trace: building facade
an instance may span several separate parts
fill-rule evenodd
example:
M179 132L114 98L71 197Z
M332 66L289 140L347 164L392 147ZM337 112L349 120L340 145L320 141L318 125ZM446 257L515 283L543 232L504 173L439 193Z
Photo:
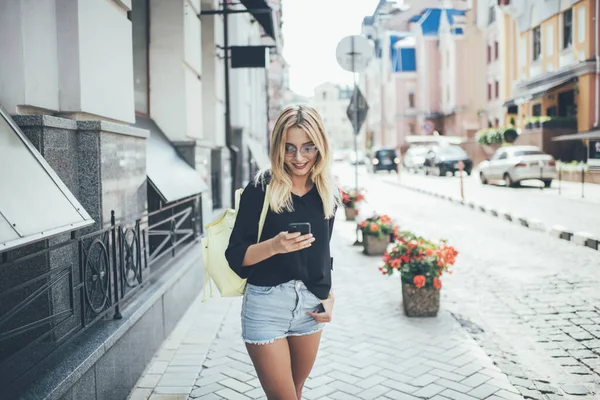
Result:
M381 1L372 16L365 17L362 28L363 34L374 42L376 57L361 77L361 85L364 89L371 109L367 121L367 133L374 147L406 148L408 137L416 135L430 135L436 132L458 134L466 129L472 129L475 124L470 116L474 100L463 94L464 90L456 90L462 77L468 75L462 66L463 60L459 55L467 52L469 47L476 45L473 40L464 40L466 5L461 2L442 2L434 1L404 2L400 8L390 1ZM446 125L446 113L452 121Z
M0 2L0 33L11 40L1 42L0 79L0 323L0 380L7 398L125 398L159 346L200 291L203 283L203 269L198 242L204 225L232 204L233 190L247 182L256 169L268 166L267 143L269 124L269 64L280 52L281 7L272 9L264 0L243 0L225 9L217 0L55 0L36 2L15 0Z

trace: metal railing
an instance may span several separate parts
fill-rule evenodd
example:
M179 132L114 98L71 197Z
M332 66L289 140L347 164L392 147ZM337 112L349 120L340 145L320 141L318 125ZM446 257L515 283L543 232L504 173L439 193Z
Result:
M154 276L161 273L173 258L198 239L202 231L201 196L194 196L151 212L147 212L127 221L118 221L112 211L110 225L94 232L81 235L74 231L61 238L52 238L0 254L0 383L9 383L17 379L83 332L102 320L122 318L121 312L134 297L150 284Z

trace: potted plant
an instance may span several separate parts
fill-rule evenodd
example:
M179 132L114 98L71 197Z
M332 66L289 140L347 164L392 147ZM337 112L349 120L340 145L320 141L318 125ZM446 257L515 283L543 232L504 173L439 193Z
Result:
M444 272L452 273L450 267L454 264L458 252L444 241L436 242L430 241L409 232L399 232L394 245L383 256L384 265L378 269L385 275L391 275L397 270L401 276L403 304L405 312L408 317L435 317L439 311L440 293L442 286L441 278Z
M393 225L390 217L386 215L377 216L377 215L360 222L360 226L362 233L364 253L368 255L383 255L390 243L392 235L397 231L397 227Z
M353 221L357 214L356 204L363 200L364 200L364 195L361 189L358 190L354 189L347 189L341 191L342 197L342 201L345 207L346 220Z

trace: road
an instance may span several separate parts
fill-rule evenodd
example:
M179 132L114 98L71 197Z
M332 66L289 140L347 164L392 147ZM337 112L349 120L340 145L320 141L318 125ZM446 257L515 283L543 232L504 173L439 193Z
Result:
M445 279L442 302L473 336L525 397L536 399L557 399L562 391L575 392L579 389L600 393L600 260L599 252L553 238L541 232L526 229L490 216L385 182L389 175L360 174L359 183L366 189L369 206L394 218L402 229L410 229L423 236L446 239L460 251L454 274ZM517 196L523 193L539 201L521 209L537 213L540 219L557 223L577 223L577 229L592 229L600 220L599 205L557 198L527 190L514 191L503 188L482 188L478 191L469 186L469 195L485 197L494 206L520 203ZM412 177L415 184L434 185L448 191L453 179ZM342 183L353 185L353 173L349 166L338 164L334 171ZM589 394L586 398L599 398ZM553 215L562 208L564 212Z
M495 209L507 211L511 214L541 221L548 228L559 225L575 232L589 232L600 239L600 185L587 184L585 188L586 197L581 198L581 185L573 182L563 182L560 195L558 188L558 181L553 183L552 188L541 190L535 181L528 182L519 188L508 188L502 185L482 185L477 176L464 177L464 188L465 200L475 202ZM438 177L419 175L402 171L399 177L395 174L380 173L376 175L377 179L389 179L412 187L416 187L443 194L460 198L460 181L458 177Z

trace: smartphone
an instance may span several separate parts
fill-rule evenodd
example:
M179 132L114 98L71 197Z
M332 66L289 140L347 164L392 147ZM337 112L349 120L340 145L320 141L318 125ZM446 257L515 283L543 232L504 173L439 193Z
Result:
M299 232L303 235L311 233L311 227L310 223L306 222L300 222L298 223L290 223L288 226L288 233L292 233Z
M317 308L317 313L324 313L326 312L324 307L322 303L320 303Z

